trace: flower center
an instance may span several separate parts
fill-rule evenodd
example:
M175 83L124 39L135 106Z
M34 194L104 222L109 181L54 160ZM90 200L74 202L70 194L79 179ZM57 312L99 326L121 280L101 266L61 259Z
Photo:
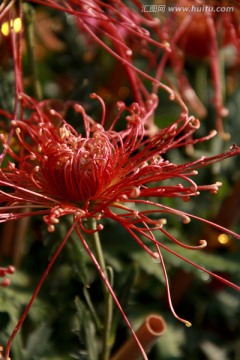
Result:
M47 185L58 198L65 201L77 203L93 200L104 190L111 180L111 175L117 161L115 151L108 138L103 134L96 132L93 137L88 139L74 136L70 134L69 138L65 139L62 143L58 142L49 142L42 150L42 160L41 169Z

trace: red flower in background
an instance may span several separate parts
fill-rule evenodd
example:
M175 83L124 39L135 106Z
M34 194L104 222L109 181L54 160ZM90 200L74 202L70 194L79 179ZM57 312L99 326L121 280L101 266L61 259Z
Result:
M101 48L111 55L120 65L119 71L123 72L128 80L128 85L131 95L131 101L136 101L142 108L147 106L148 100L152 93L157 93L160 88L168 93L170 101L176 101L178 104L183 114L188 115L188 110L181 97L176 91L158 79L158 67L162 68L162 60L159 65L158 58L171 52L169 43L164 38L158 19L142 12L142 4L138 1L132 1L132 6L130 7L121 1L115 0L108 4L99 0L89 1L71 0L67 2L61 0L48 1L50 0L30 0L29 3L37 4L36 9L52 8L57 14L62 12L69 16L79 30L79 34L84 40L86 44L85 56L93 57L89 53L94 52L96 48ZM20 33L15 35L14 31L9 32L10 39L7 40L11 45L15 69L16 95L20 92L23 92L23 85L24 75L22 71L23 41L24 26L22 26ZM8 4L3 4L2 14L0 14L0 22L3 21L3 15L9 18L9 25L14 21L15 17L19 17L24 25L23 14L21 3L16 12L14 0ZM153 121L152 115L145 121L145 125L149 130L153 135L157 128ZM41 41L46 42L46 35L44 39L44 30L39 31L39 25L44 26L44 24L37 24L35 29ZM137 65L136 61L139 56L143 59L142 66ZM144 80L149 80L150 88L145 84ZM51 42L51 32L47 40ZM48 42L45 47L49 47ZM114 103L118 100L114 99Z
M207 2L203 0L178 0L166 5L181 9L167 12L167 16L161 18L161 23L155 13L144 11L141 3L137 0L131 2L131 8L121 1L113 0L110 5L100 0L88 1L71 0L66 3L62 0L30 0L29 2L53 9L71 15L87 45L86 55L91 57L88 53L94 50L95 45L100 46L118 60L126 74L130 85L133 99L143 106L151 93L157 93L160 87L169 93L172 100L176 100L184 113L188 113L187 107L183 104L182 98L199 118L206 117L206 110L204 102L192 86L185 73L185 61L197 60L209 65L214 92L212 101L216 111L216 129L226 140L230 136L224 132L222 119L228 115L228 111L224 105L222 89L221 69L219 54L227 48L231 48L231 63L226 66L233 69L237 65L240 52L239 10L238 3L234 1L227 1L221 2L214 0ZM177 76L178 90L181 96L174 90L174 86L167 86L166 81L162 83L162 78L166 77L166 66L167 62ZM149 79L152 83L152 90L147 89L142 79ZM3 7L2 13L6 15L14 4L10 2L8 6ZM153 134L156 129L150 118L148 125ZM143 59L141 68L137 66L135 60L139 57ZM193 10L185 11L183 7L187 7ZM217 7L222 10L216 11Z
M170 51L168 43L159 41L159 38L155 40L151 35L151 29L155 32L159 25L159 20L152 17L144 17L145 13L141 13L142 4L138 1L132 1L132 6L131 8L123 2L115 0L108 4L100 0L82 1L71 0L66 3L65 1L31 0L30 2L54 9L72 16L72 18L84 39L86 43L86 49L85 56L92 58L91 51L94 53L95 46L99 46L109 53L122 64L123 70L126 74L132 90L132 96L142 107L149 96L149 92L143 82L141 77L147 78L172 94L172 90L164 84L159 82L152 76L148 74L150 67L146 72L134 64L135 60L135 55L139 54L147 59L147 63L149 66L149 58L157 67L156 54L152 47L159 52L166 52Z
M240 18L239 3L234 1L220 1L214 0L210 1L200 0L176 0L168 6L178 8L178 10L170 12L163 22L161 30L165 40L169 42L171 51L170 53L164 56L170 60L170 65L177 75L179 89L187 105L200 117L206 117L206 110L191 85L185 72L185 65L187 61L198 61L209 65L210 69L211 79L214 92L212 101L216 111L216 128L219 133L224 139L228 139L229 135L224 132L222 119L228 115L228 109L225 108L223 97L224 80L222 77L223 66L227 69L239 64L240 46ZM231 61L223 65L224 58L224 52L227 48L231 51Z

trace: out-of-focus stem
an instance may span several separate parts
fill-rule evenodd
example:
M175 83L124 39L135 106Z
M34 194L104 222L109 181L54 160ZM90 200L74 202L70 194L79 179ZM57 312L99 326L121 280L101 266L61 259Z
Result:
M140 327L136 332L136 334L140 342L144 349L144 350L149 351L153 346L161 335L165 332L166 326L164 319L161 316L152 314L148 316ZM132 336L120 349L110 360L124 360L128 359L135 360L139 360L142 358L142 354L134 338Z
M24 14L24 18L25 32L27 48L29 63L30 71L32 79L32 83L33 91L34 95L37 100L41 100L42 96L42 93L39 81L37 76L37 72L35 54L34 32L34 11L32 7L28 4L25 3L23 6Z
M8 4L8 0L3 0L3 1L0 5L0 20L4 17L9 10L14 4L14 0L11 0Z
M112 301L112 297L107 287L103 280L102 285L104 297L104 320L102 337L103 345L102 349L101 360L108 360L110 352L111 346L111 332L112 316L113 306ZM93 242L95 250L95 254L101 268L107 280L109 280L109 278L105 262L99 235L98 231L94 231L92 235L93 237ZM89 224L91 230L95 230L97 226L95 219L90 219Z
M208 87L208 80L207 67L205 63L200 63L197 65L195 81L195 86L196 92L200 100L203 104L207 104L208 100L208 95L209 95L207 91Z

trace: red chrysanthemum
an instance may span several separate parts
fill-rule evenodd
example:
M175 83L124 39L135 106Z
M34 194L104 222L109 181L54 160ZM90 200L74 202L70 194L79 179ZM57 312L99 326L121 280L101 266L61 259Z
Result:
M95 93L91 96L99 99L103 107L103 114L101 123L96 122L86 114L82 106L78 104L74 104L75 111L81 114L84 130L80 134L68 124L58 112L51 108L51 102L45 101L39 103L22 93L21 100L23 108L29 115L22 118L12 120L12 126L15 132L14 150L2 134L0 138L9 161L6 167L2 167L0 173L0 199L2 206L0 212L0 221L3 222L27 216L42 215L49 231L53 231L60 218L71 213L73 217L73 224L49 265L25 312L18 325L17 330L21 325L48 272L72 231L76 230L79 237L120 309L120 306L109 283L81 233L88 231L84 226L84 219L94 219L99 223L94 231L101 231L103 218L110 218L121 224L150 256L160 259L166 280L170 306L174 315L188 325L189 323L176 315L172 306L165 266L161 253L161 248L174 252L156 239L153 232L159 231L176 243L188 249L200 249L206 246L206 241L200 239L200 244L196 246L182 244L165 230L163 214L173 214L181 217L184 223L188 223L191 217L205 222L239 238L239 235L208 221L167 206L162 203L163 197L175 197L187 200L205 190L215 194L221 184L197 185L193 179L197 174L197 169L240 153L240 149L234 145L225 153L211 157L202 157L196 160L182 164L175 164L166 159L166 154L172 149L206 140L214 136L214 131L204 138L193 140L191 136L199 126L198 120L192 117L183 116L169 127L162 129L151 138L145 137L144 122L149 115L135 103L127 108L122 102L118 104L119 112L110 129L104 130L105 107L101 99ZM114 130L116 122L126 110L126 128L118 132ZM175 253L179 257L239 290L238 286L206 270ZM146 203L149 208L139 211L132 206ZM153 109L156 105L157 97L153 95L151 100ZM27 203L30 210L26 213L20 211ZM179 179L179 184L171 185L171 179ZM8 351L16 330L10 339L6 352ZM169 180L169 185L162 184L163 180ZM155 253L150 247L155 244ZM149 197L158 199L154 203Z
M119 132L114 131L115 120L110 130L104 130L105 105L97 95L92 93L92 97L99 98L103 106L103 118L101 124L97 123L86 114L82 106L78 104L74 104L75 111L81 113L84 125L83 135L76 132L62 117L58 112L50 108L51 102L44 101L40 104L23 94L21 96L23 107L31 109L31 115L25 119L12 121L12 125L15 130L15 136L18 140L21 151L17 154L12 150L2 133L0 138L6 153L10 155L13 161L9 161L7 167L1 170L0 176L2 188L6 187L8 191L1 191L0 201L8 202L11 212L2 209L0 216L1 221L15 219L24 215L16 211L22 202L28 202L38 208L46 207L43 211L47 214L44 218L50 229L60 216L69 213L76 213L77 208L80 212L80 217L104 216L111 206L118 206L121 202L139 201L134 199L157 196L161 198L166 197L180 197L185 200L192 196L198 195L200 190L206 190L217 193L219 183L199 187L191 178L197 174L196 169L231 156L239 152L238 147L234 146L224 154L208 158L202 157L195 161L179 165L174 164L164 159L164 154L172 149L196 143L213 137L217 132L213 131L204 138L193 140L189 137L200 126L197 118L184 116L168 127L160 130L154 137L145 139L144 119L150 115L135 103L128 108L122 103L118 103L119 109L118 119L123 111L128 110L129 114L126 118L127 128ZM176 178L183 179L188 185L161 186L160 181ZM157 97L153 96L151 102L156 105Z
M222 71L223 67L227 68L238 65L240 52L240 35L239 24L240 14L238 2L229 0L223 1L213 0L209 1L201 0L177 0L168 4L170 10L161 27L161 32L165 40L169 42L171 51L164 55L164 63L168 59L172 68L177 76L179 89L186 104L200 117L206 117L206 111L198 96L202 94L197 94L190 84L185 72L185 61L198 61L209 65L212 83L214 91L212 101L215 107L216 115L216 128L220 135L225 139L229 139L229 134L225 133L222 121L228 114L228 109L224 106L223 85ZM231 56L224 56L224 53L227 48ZM159 66L159 71L162 75L163 66Z

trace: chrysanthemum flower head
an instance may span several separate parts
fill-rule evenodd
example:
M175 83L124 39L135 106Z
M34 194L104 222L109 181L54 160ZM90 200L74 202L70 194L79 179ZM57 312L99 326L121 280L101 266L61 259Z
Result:
M11 201L12 195L19 203L27 201L39 207L43 205L47 208L46 213L51 213L48 208L54 205L61 210L54 210L53 214L75 213L76 209L87 217L95 215L104 211L105 207L114 202L120 196L129 192L131 188L126 180L120 187L119 182L125 180L124 168L129 160L129 155L136 147L143 135L143 125L140 114L135 113L134 104L130 110L131 114L127 118L128 128L121 133L111 130L105 131L103 125L97 123L85 113L83 107L77 104L73 108L82 115L85 128L83 134L79 134L53 109L46 110L46 102L38 104L26 96L22 94L24 103L31 107L32 113L28 119L11 121L15 131L15 136L18 140L20 146L23 150L17 155L13 153L2 133L1 138L4 149L15 161L9 161L5 170L1 172L2 185L12 187L14 193L2 192L1 201ZM52 216L45 216L45 221L51 223ZM123 104L119 104L120 113L124 110ZM12 218L22 215L11 213ZM12 210L16 205L15 200ZM105 117L105 106L103 109ZM4 221L4 214L1 220Z
M47 109L46 101L39 104L22 93L22 100L25 108L30 108L31 114L27 119L11 121L21 150L18 155L13 151L5 139L5 135L1 135L1 141L6 152L11 156L13 161L9 161L6 168L1 170L1 186L12 189L12 191L1 192L1 201L10 203L11 213L5 213L3 208L0 215L1 221L17 218L23 216L18 211L20 204L28 202L47 214L43 218L49 224L49 229L53 229L54 222L58 222L58 217L70 213L77 213L85 217L110 215L109 208L118 204L133 201L151 196L164 197L180 197L186 200L190 197L198 195L200 190L208 190L212 192L217 192L219 183L205 186L197 186L191 178L197 175L196 169L218 160L231 156L238 152L238 148L234 147L227 153L211 158L202 157L196 161L181 165L173 164L164 158L166 151L191 143L195 143L213 137L215 132L211 132L205 139L187 140L192 133L200 126L197 118L184 116L168 127L160 130L152 139L145 138L144 119L149 115L135 103L128 108L123 103L119 103L119 114L126 110L130 113L126 118L126 128L119 132L114 130L114 121L112 127L108 130L104 129L105 106L101 100L103 107L103 117L101 123L96 122L86 114L82 106L78 104L74 104L74 109L81 114L85 130L80 134L69 124L62 117L58 112L51 108ZM176 178L184 179L187 185L162 186L160 182L154 186L158 181ZM154 95L152 103L157 100Z

